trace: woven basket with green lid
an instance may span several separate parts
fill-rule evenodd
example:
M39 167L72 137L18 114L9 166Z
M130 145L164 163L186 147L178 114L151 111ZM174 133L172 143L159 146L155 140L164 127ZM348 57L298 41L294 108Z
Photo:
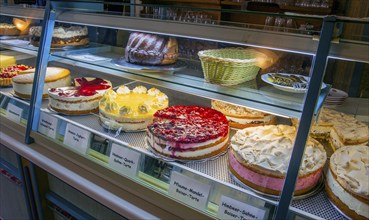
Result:
M255 65L257 61L257 56L260 54L256 51L251 49L237 48L227 48L223 49L205 50L198 53L201 62L205 80L211 83L223 85L234 85L242 83L251 80L255 79L258 72L260 68Z

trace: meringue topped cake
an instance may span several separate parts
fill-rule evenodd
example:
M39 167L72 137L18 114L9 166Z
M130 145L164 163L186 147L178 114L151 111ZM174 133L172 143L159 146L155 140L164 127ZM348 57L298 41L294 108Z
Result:
M49 104L50 108L58 112L69 114L77 114L98 113L98 104L103 95L104 92L112 88L111 82L107 80L99 78L87 78L83 77L74 79L76 86L72 87L65 87L51 88L48 90L49 98Z
M172 106L165 109L158 111L154 114L154 122L148 126L147 137L147 141L150 148L156 152L170 158L184 160L197 160L212 157L226 151L229 143L229 128L227 119L222 113L211 108L198 106Z

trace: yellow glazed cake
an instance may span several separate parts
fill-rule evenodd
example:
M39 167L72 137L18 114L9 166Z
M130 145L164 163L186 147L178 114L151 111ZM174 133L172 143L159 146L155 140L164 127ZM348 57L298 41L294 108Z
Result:
M99 102L100 122L103 127L114 130L121 129L125 131L132 131L145 129L149 123L153 122L153 116L156 111L168 107L168 97L158 89L154 88L147 90L147 88L143 86L138 86L131 91L127 86L120 86L117 91L109 90L105 92L103 97Z

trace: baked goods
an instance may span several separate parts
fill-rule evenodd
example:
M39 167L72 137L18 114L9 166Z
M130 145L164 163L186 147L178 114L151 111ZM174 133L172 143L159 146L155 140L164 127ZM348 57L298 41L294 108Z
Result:
M145 129L149 123L151 123L153 119L153 114L158 110L166 108L168 105L168 97L158 89L154 88L147 90L147 88L143 86L138 86L131 90L126 86L120 86L117 91L109 90L105 92L103 97L99 103L100 121L103 127L114 130L121 129L125 131L132 131Z
M98 106L99 102L102 97L104 92L112 87L112 85L110 81L98 78L85 78L83 77L74 79L76 87L67 87L51 88L48 90L49 100L49 104L50 108L58 112L69 114L84 114L98 112Z
M0 68L4 68L9 66L13 66L16 65L16 60L14 56L1 55L0 53Z
M172 37L167 37L151 34L135 32L130 34L129 39L127 45L125 49L125 58L127 62L136 64L149 65L162 65L171 64L175 63L178 57L178 44L176 39Z
M233 175L245 184L261 192L274 195L280 195L281 191L283 187L287 170L292 152L296 134L296 127L285 125L269 125L263 126L247 128L238 131L231 139L231 149L229 155L229 168ZM316 140L309 138L306 144L305 150L296 184L295 195L300 195L307 192L316 186L321 176L323 168L327 158L326 153L322 145Z
M20 32L20 35L28 34L30 26L32 20L30 19L25 19L13 18L13 23Z
M212 100L211 103L212 108L221 112L225 115L229 122L230 127L241 129L248 127L260 126L265 125L271 125L276 123L276 116L265 113L247 108L246 107L238 106L227 103L220 101Z
M0 23L0 36L16 36L20 34L21 32L22 31L18 30L16 26L12 24L4 23Z
M12 78L16 76L21 72L29 69L34 67L23 65L12 65L5 68L0 68L0 86L8 86L12 85Z
M48 97L48 88L54 88L66 86L69 86L71 83L70 71L67 69L56 67L47 67L46 71L45 82L44 80L43 98ZM21 74L14 77L12 79L13 88L16 95L22 98L29 99L31 96L33 84L34 76L35 69L30 69L25 71L21 72Z
M186 160L194 160L212 157L226 151L229 141L229 128L227 118L221 113L213 109L207 107L193 106L172 106L163 110L157 111L154 115L154 122L148 126L147 136L147 140L149 147L158 153L170 158Z
M369 146L351 146L349 147L343 147L334 152L330 159L329 165L329 169L326 174L326 192L331 202L345 214L352 219L369 219Z
M85 45L89 44L88 31L88 30L86 26L72 26L68 27L59 26L55 27L52 34L52 38L51 47L75 46L78 46ZM29 32L31 36L31 41L30 39L31 44L35 46L39 46L40 39L42 30L42 26L35 26L31 27Z

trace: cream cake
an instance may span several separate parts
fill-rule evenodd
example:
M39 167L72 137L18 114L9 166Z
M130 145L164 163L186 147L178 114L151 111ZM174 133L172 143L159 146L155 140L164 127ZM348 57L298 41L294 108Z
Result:
M227 119L222 113L213 109L207 107L193 106L172 106L163 110L157 111L154 115L154 122L148 126L147 136L147 140L149 147L158 153L170 158L185 160L194 160L208 158L219 154L227 150L229 142L229 128Z
M369 219L369 146L347 146L339 149L331 156L329 164L329 169L326 174L326 191L331 202L344 213L349 217L353 219Z
M240 106L234 105L220 101L212 100L211 103L212 108L221 112L225 115L229 122L230 127L234 128L241 129L248 127L260 126L265 125L271 125L276 123L276 116L265 113Z
M67 69L56 67L47 67L43 92L43 98L48 97L48 88L54 88L66 86L69 86L71 83L70 71ZM29 99L31 96L33 84L35 69L31 69L21 72L21 74L14 77L12 79L13 88L16 95L22 98Z
M262 192L274 195L280 195L283 187L286 174L293 148L296 135L296 127L285 125L268 125L266 126L252 127L237 131L231 140L231 149L229 155L229 169L239 180L250 187ZM306 144L305 150L295 188L295 195L300 195L307 192L316 186L321 176L323 168L327 158L326 153L322 145L313 138L309 138Z
M148 89L143 86L138 86L131 90L126 86L120 86L117 91L109 90L105 92L99 103L100 121L103 127L114 130L121 129L125 131L132 131L145 129L149 123L153 122L153 116L156 111L168 107L168 97L162 92L155 88Z
M22 32L19 30L18 30L16 26L12 24L4 23L0 23L0 36L11 36L18 35Z
M12 65L5 68L0 68L0 86L8 86L12 85L12 78L16 76L21 72L29 69L34 67L23 65Z
M72 87L67 87L51 88L48 90L49 100L49 107L56 111L67 114L77 114L98 113L98 108L99 102L102 97L104 92L113 87L110 81L98 78L85 78L83 77L74 79L76 86Z
M55 27L52 34L52 38L51 47L74 46L86 45L89 44L88 32L88 28L85 26L74 26L66 27L58 26L56 27ZM35 46L39 46L40 39L42 30L42 26L34 26L30 28L29 32L31 36L31 44Z

